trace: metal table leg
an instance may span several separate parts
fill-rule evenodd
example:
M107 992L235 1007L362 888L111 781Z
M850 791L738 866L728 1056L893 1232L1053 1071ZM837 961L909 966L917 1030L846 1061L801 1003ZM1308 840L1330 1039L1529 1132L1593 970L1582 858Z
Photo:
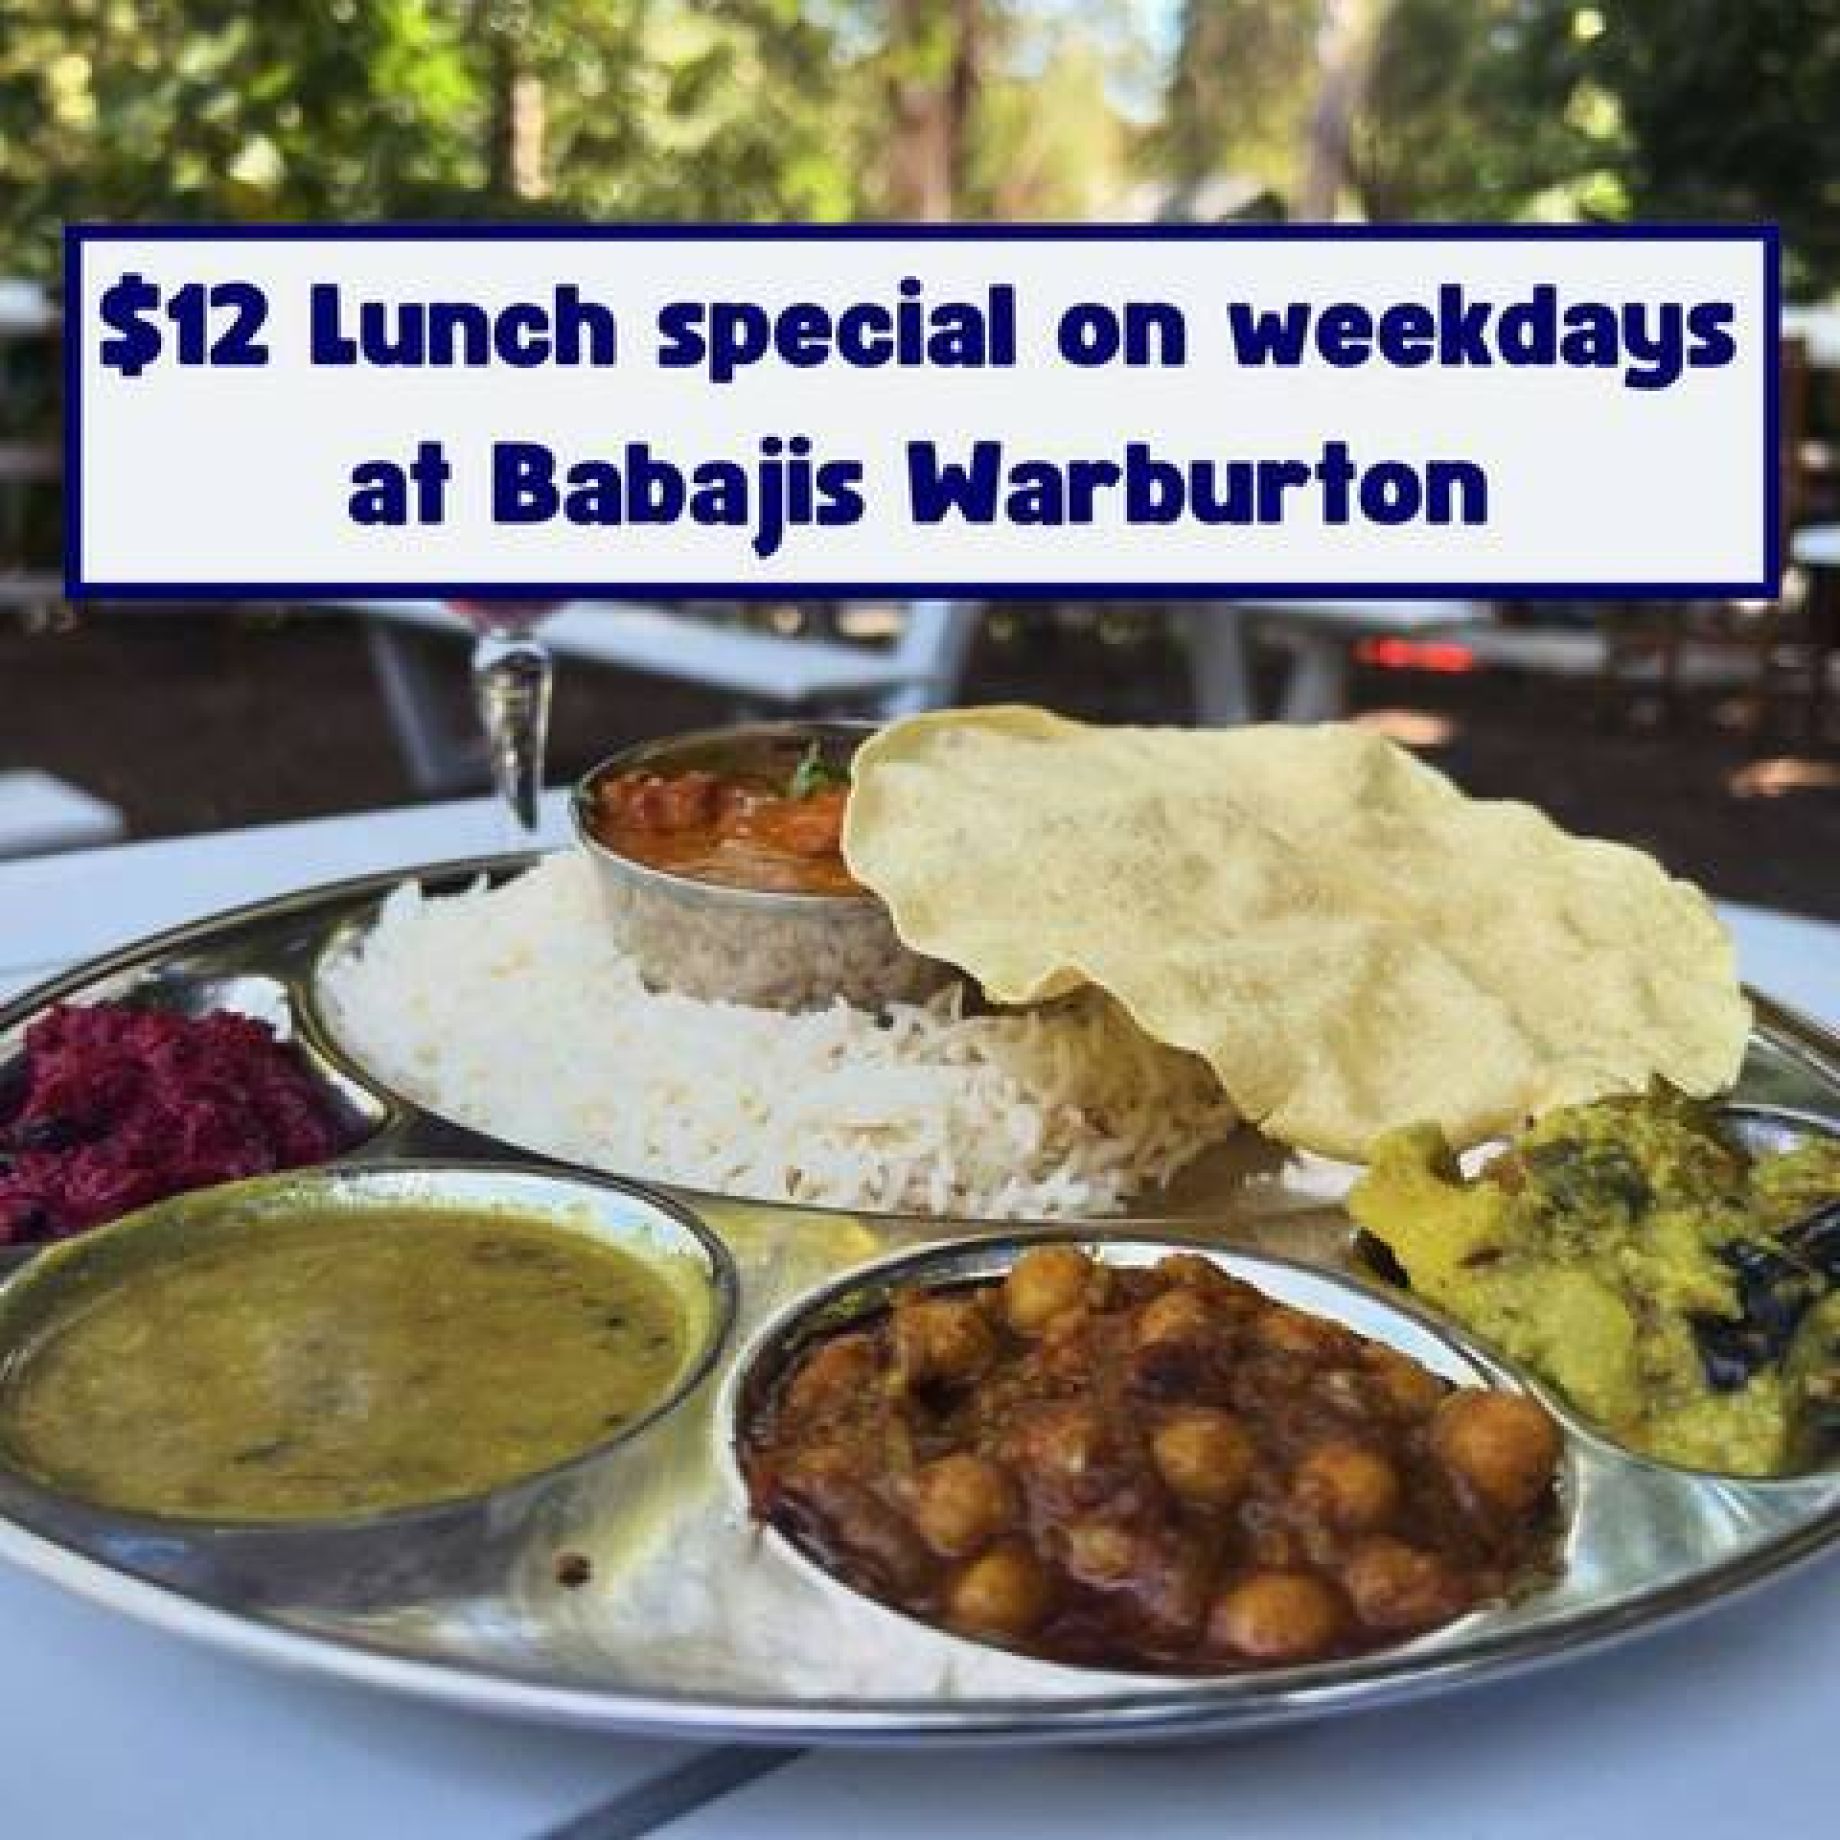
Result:
M1351 643L1347 636L1298 632L1288 639L1291 661L1281 696L1277 719L1286 723L1309 724L1339 720L1346 715L1350 702Z
M1231 726L1257 721L1257 712L1246 644L1243 615L1226 603L1204 603L1180 609L1190 664L1196 723L1201 726Z
M418 634L406 633L381 620L365 621L366 641L380 692L412 787L421 796L430 797L478 788L485 779L484 758L479 736L459 733L444 719L439 684Z

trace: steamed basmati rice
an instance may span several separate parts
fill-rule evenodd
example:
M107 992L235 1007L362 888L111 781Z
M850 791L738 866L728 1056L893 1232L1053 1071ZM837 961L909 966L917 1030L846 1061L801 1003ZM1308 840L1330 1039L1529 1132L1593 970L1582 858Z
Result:
M607 934L586 864L560 855L504 887L430 900L413 884L394 892L362 945L327 968L322 995L340 1040L385 1081L431 1109L507 1141L593 1167L743 1197L823 1206L1014 1219L1117 1213L1132 1195L1168 1180L1236 1121L1213 1076L1198 1060L1150 1041L1104 998L1088 994L1037 1010L967 1017L956 990L876 1016L842 1005L795 1015L650 991Z

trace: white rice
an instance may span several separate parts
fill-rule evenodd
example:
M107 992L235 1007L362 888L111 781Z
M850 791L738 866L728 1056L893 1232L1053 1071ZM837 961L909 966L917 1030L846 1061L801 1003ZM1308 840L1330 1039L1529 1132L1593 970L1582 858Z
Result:
M1038 1010L965 1017L956 991L876 1016L843 1005L795 1015L650 991L608 936L586 864L560 855L504 887L430 900L413 884L394 892L362 947L327 968L322 995L339 1038L386 1082L435 1111L516 1144L604 1170L745 1197L833 1207L1015 1219L1117 1213L1133 1194L1164 1182L1233 1126L1236 1117L1210 1072L1195 1058L1152 1042L1106 1000L1091 993Z

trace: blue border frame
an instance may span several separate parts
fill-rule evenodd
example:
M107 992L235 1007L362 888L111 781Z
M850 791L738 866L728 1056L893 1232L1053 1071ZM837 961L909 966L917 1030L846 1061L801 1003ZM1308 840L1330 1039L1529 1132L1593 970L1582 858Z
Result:
M303 599L608 599L713 598L755 600L952 597L1010 600L1152 599L1156 600L1490 598L1522 600L1665 600L1710 598L1777 598L1782 584L1781 473L1781 231L1775 224L1550 225L930 224L771 225L752 223L565 225L530 223L411 222L357 224L137 225L72 222L64 227L64 583L66 598L120 601L291 601ZM1128 583L888 582L758 583L430 582L108 583L85 579L81 569L82 528L80 302L84 245L126 241L450 241L481 239L564 242L807 241L985 241L1750 242L1764 252L1765 396L1764 574L1760 579L1704 582L1308 582Z

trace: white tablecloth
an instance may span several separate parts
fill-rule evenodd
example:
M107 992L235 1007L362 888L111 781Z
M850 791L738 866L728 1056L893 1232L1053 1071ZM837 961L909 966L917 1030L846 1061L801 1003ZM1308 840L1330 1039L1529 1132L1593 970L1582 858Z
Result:
M0 1840L516 1840L561 1829L577 1840L613 1840L665 1830L677 1840L916 1840L1168 1836L1172 1840L1430 1840L1591 1840L1612 1834L1808 1840L1840 1832L1840 1565L1829 1560L1694 1623L1576 1666L1423 1706L1228 1744L1152 1753L805 1754L755 1776L748 1758L494 1722L251 1667L132 1624L20 1574L0 1573ZM469 803L134 846L0 866L0 993L146 932L275 892L390 866L488 851L503 845L491 808ZM1840 1020L1840 929L1728 907L1749 981L1824 1020Z

